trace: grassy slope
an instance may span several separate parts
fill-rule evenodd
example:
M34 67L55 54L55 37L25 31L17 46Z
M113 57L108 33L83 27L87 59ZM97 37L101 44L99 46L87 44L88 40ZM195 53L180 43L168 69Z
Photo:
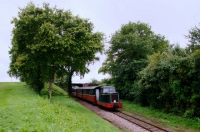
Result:
M174 129L178 131L191 132L193 132L200 131L200 118L194 119L188 119L183 117L175 116L171 114L167 114L154 110L144 107L139 106L128 101L122 100L123 104L123 110L131 112L137 114L141 116L147 117L147 118L152 120L156 122L160 122L161 123L169 126Z
M50 131L64 131L73 132L77 131L82 132L98 131L102 132L104 131L109 132L118 131L118 129L114 127L107 122L102 119L79 104L72 99L65 96L54 96L50 102L46 99L39 96L35 93L31 91L25 83L0 83L0 131L45 131L43 132Z
M53 84L52 86L53 86L52 92L52 96L58 96L63 95L67 95L67 94L64 90L57 86L58 85ZM49 85L50 84L46 83L44 88L42 89L41 93L44 97L46 95L47 96L48 95L48 91Z

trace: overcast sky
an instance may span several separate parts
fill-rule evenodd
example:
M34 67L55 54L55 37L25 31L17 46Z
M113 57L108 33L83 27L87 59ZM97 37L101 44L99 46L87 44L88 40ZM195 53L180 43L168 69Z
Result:
M57 6L59 8L66 10L71 10L74 15L78 15L83 18L88 18L94 25L96 29L93 30L103 32L108 38L113 33L121 28L122 24L127 24L129 21L134 22L140 21L141 22L148 23L156 34L160 34L165 36L169 40L171 44L179 43L181 47L185 48L188 42L184 35L187 35L189 30L195 26L199 27L200 19L200 0L47 0L43 1L39 0L31 0L35 5L39 5L41 7L43 2L49 3L51 7ZM17 16L18 10L19 12L19 7L23 8L31 1L27 0L0 0L0 61L0 82L19 81L14 78L10 78L7 73L9 66L10 61L8 52L11 45L11 40L12 38L11 33L13 26L11 23L12 18ZM90 82L94 78L98 80L108 77L98 73L98 69L101 67L102 63L105 59L105 55L101 57L100 61L89 67L91 72L82 79L79 77L74 77L72 81L75 82L84 82L82 83Z

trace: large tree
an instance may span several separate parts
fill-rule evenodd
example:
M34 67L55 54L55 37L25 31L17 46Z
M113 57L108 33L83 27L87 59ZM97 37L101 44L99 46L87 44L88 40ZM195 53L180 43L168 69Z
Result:
M36 7L33 3L29 3L26 7L20 10L17 17L13 18L12 22L14 26L12 33L13 34L12 43L12 47L10 51L9 51L11 59L9 74L13 76L16 76L21 78L29 84L35 85L36 80L38 80L42 83L49 82L49 98L51 98L52 90L52 83L54 82L54 78L55 74L59 71L64 71L69 74L70 81L73 74L76 73L80 75L84 75L84 73L88 72L87 65L97 59L96 54L97 52L101 52L103 49L102 38L103 40L103 34L99 32L93 33L93 24L87 19L80 18L79 16L73 16L70 11L65 11L61 9L57 9L56 7L52 8L48 4L44 3L42 7ZM39 86L42 87L41 83Z
M163 51L166 47L168 44L168 42L163 36L155 34L151 29L151 27L147 24L139 22L136 23L130 22L128 24L122 25L121 29L113 34L110 41L110 46L108 50L106 51L107 57L107 58L103 64L103 65L99 70L99 72L106 73L110 74L116 86L123 97L130 98L132 98L128 96L132 94L130 90L134 87L134 81L135 81L137 77L137 73L147 66L147 56L155 52Z

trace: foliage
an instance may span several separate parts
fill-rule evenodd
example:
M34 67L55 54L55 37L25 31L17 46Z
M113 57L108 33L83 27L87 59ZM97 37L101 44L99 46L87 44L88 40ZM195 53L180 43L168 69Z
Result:
M200 117L200 106L198 102L200 101L200 93L199 84L200 72L199 68L200 64L199 34L199 30L196 26L195 28L190 29L188 37L190 43L186 49L186 50L181 48L177 45L173 47L169 47L165 52L155 53L148 57L149 63L147 67L142 70L139 74L139 80L137 83L137 87L135 91L136 98L137 102L138 102L144 106L148 106L162 110L168 113L172 113L183 116L189 118Z
M40 132L49 131L60 131L65 132L63 131L71 132L78 131L82 132L89 131L109 131L107 132L119 131L119 130L106 121L96 115L72 99L65 96L56 96L50 101L39 96L30 90L26 84L21 82L15 83L0 83L0 122L1 126L0 127L0 131L17 131L21 132L30 131L42 131Z
M100 42L103 38L103 34L99 32L93 33L93 24L86 19L83 19L78 16L73 16L70 11L65 11L61 9L53 8L49 7L49 4L44 3L42 8L36 7L33 3L29 3L24 9L20 9L17 17L12 19L12 24L15 24L12 32L13 36L12 41L12 47L9 53L11 57L10 69L8 73L12 76L20 77L24 81L32 87L40 92L45 82L49 82L49 98L51 98L52 88L52 84L54 81L55 74L60 71L68 75L68 80L70 86L71 83L71 78L74 73L79 74L82 76L89 71L86 66L99 58L94 55L98 52L101 52L103 49L103 44ZM71 92L69 88L69 95L71 95Z
M168 42L163 36L155 34L151 29L151 27L147 24L139 22L135 23L130 22L127 24L122 26L120 30L115 32L112 36L109 49L106 51L107 57L107 58L103 64L103 65L99 70L99 72L106 73L110 74L113 81L122 98L133 99L134 97L133 92L136 87L135 82L136 78L137 80L138 72L140 71L147 66L148 62L147 61L147 56L159 51L164 51L164 50L168 44Z
M186 36L187 39L189 39L189 43L187 48L190 52L194 52L196 49L200 49L200 36L199 38L200 34L200 29L196 26L190 30L189 31L189 35Z
M100 83L97 79L93 78L92 77L91 82L88 83L92 84L99 84Z
M114 86L112 79L113 78L105 78L100 81L100 85L104 86L108 85L107 86L109 85Z
M111 39L111 44L110 48L106 52L107 56L108 56L102 67L99 70L99 72L108 73L111 75L111 82L115 85L121 96L121 97L135 102L140 104L143 106L147 106L151 108L155 108L163 111L167 113L171 113L189 118L200 118L200 104L197 102L200 102L200 88L199 90L200 82L199 83L200 75L200 55L199 42L200 30L196 27L191 29L187 37L190 43L186 49L180 48L180 45L169 45L167 41L161 35L156 35L151 31L149 26L143 23L137 22L139 23L128 23L127 25L123 25L121 29L114 34Z
M139 75L140 79L138 82L139 91L137 95L138 102L145 106L149 106L155 108L157 108L169 113L174 113L178 115L183 115L186 117L195 117L195 116L199 117L199 105L196 101L199 100L199 96L197 96L200 92L196 87L197 85L195 84L197 80L195 76L197 72L194 67L195 64L194 61L190 55L186 54L185 50L177 46L173 47L169 47L168 50L163 53L155 53L149 57L149 62L148 66L141 71ZM194 97L196 100L192 101Z
M55 82L55 84L63 89L67 90L68 84L67 79L68 81L68 76L67 75L67 74L60 77L56 75L55 78L54 84Z

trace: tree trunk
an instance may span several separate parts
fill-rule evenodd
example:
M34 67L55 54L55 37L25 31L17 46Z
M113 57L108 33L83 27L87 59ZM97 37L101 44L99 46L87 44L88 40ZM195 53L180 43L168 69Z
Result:
M50 80L49 85L49 91L48 98L50 101L52 94L52 84L54 81L54 75L53 75Z
M70 98L72 94L72 84L71 80L72 78L73 72L72 70L69 74L68 79L68 94Z

